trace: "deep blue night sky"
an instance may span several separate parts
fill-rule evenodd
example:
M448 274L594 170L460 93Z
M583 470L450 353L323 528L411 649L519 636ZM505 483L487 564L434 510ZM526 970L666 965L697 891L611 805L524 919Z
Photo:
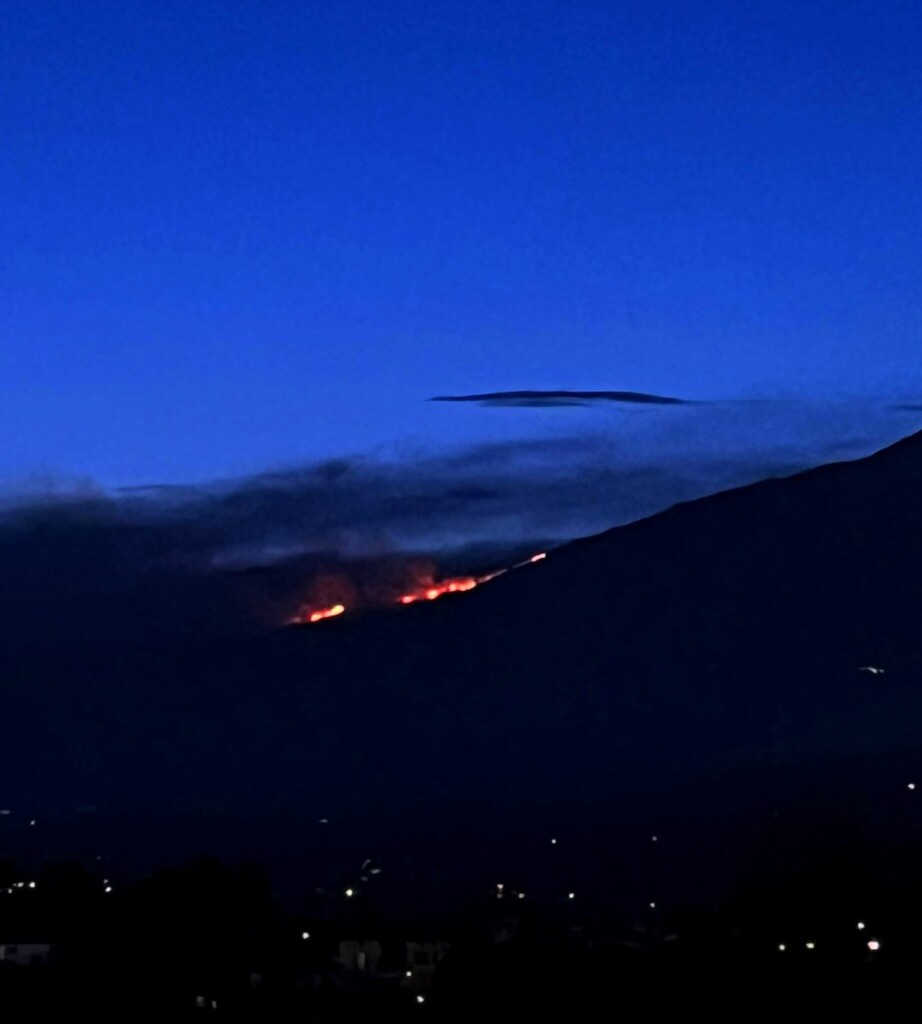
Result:
M917 393L922 276L921 6L916 2L487 0L328 0L324 2L33 2L0 10L0 477L46 472L90 475L106 483L200 479L372 448L381 442L430 443L529 430L571 410L534 413L426 404L430 395L511 388L616 388L697 397L890 395Z

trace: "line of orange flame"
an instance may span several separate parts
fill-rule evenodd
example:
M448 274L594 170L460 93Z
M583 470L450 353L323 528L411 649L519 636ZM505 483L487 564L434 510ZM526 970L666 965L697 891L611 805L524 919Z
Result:
M397 603L407 605L425 600L434 600L447 593L466 592L505 573L508 569L501 569L479 577L460 577L446 580L428 585L402 595L398 598ZM293 619L293 623L313 623L341 615L347 610L343 604L336 604L329 607L308 612L302 611ZM522 562L516 564L511 568L516 569L546 559L546 553L541 552Z

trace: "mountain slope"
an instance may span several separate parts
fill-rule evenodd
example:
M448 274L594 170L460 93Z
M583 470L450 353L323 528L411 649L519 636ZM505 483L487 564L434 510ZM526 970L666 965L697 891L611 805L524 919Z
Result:
M0 759L7 803L65 802L324 809L351 804L382 807L446 800L513 802L598 800L752 763L803 759L922 743L922 596L918 582L922 577L922 434L869 457L708 497L558 549L545 561L505 575L486 586L428 604L293 629L229 649L45 651L38 660L4 659ZM884 666L884 676L858 671L864 665Z
M922 434L866 459L826 467L685 504L643 521L567 546L543 561L454 600L373 621L339 624L297 637L285 658L304 686L342 706L321 731L324 754L367 774L364 786L467 793L486 789L513 798L536 794L603 793L758 758L789 759L922 740L922 691L915 668L921 667L922 549L918 528L922 506ZM882 665L885 676L858 671L864 665Z

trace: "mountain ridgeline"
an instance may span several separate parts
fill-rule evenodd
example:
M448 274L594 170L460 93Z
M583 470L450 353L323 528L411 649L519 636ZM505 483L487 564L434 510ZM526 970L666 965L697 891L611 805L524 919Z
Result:
M288 664L301 666L303 685L344 706L336 720L342 762L367 771L367 783L431 797L426 788L454 795L494 794L498 799L585 798L670 782L743 763L788 762L914 743L922 737L922 634L917 626L922 612L922 546L917 525L922 511L922 436L917 435L865 460L830 465L786 479L771 480L672 508L654 517L568 545L541 563L507 575L468 595L366 623L341 623L286 639ZM860 670L869 665L886 669L882 675Z

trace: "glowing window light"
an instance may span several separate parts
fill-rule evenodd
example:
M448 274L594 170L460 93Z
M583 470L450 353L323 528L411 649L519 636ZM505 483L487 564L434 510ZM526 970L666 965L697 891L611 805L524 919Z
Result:
M519 892L518 895L518 899L521 900L525 898L525 894L523 892Z
M412 977L412 970L407 970L405 973L405 977L409 978Z

